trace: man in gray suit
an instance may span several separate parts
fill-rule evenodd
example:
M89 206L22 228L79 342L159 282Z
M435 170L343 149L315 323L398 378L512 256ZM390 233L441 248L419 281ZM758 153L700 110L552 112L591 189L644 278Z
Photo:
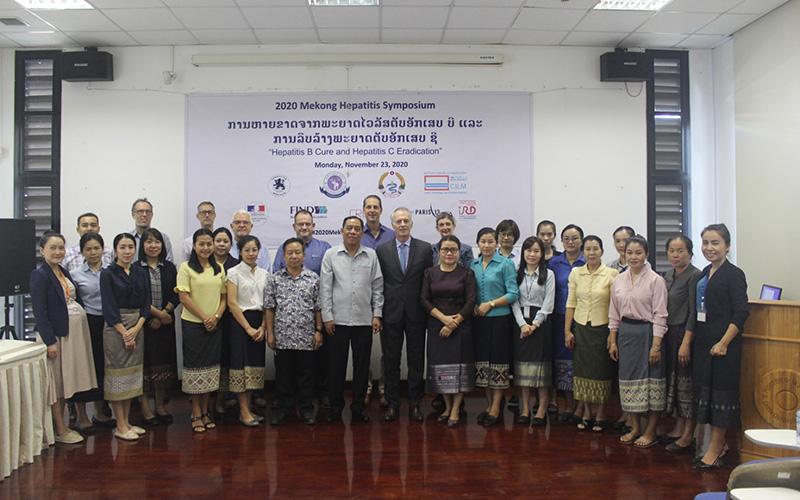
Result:
M401 206L393 212L391 218L395 238L378 246L377 254L384 280L384 290L383 329L381 333L381 342L385 365L385 393L389 407L384 417L386 421L394 421L399 417L400 397L399 393L400 367L404 337L406 344L408 379L408 401L410 418L416 421L422 421L424 417L419 407L424 391L424 359L427 316L420 303L421 288L425 270L431 266L430 243L410 237L413 223L409 209Z

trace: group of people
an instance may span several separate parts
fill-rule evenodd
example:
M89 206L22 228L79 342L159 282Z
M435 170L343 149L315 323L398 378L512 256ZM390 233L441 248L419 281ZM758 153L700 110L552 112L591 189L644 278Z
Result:
M211 393L236 395L241 425L255 427L265 418L252 410L253 393L263 391L267 347L274 351L276 387L272 425L283 425L296 412L305 424L316 424L315 394L330 424L340 419L345 406L344 387L350 350L353 364L351 417L366 423L373 335L380 334L386 422L399 419L402 348L406 349L409 419L425 420L420 406L426 387L442 410L436 420L451 428L460 425L464 395L479 387L485 390L486 405L476 418L484 427L498 424L510 385L509 405L518 405L518 424L545 425L551 413L585 431L602 432L612 426L623 431L620 443L645 448L666 441L668 451L694 450L695 424L711 424L711 444L693 467L706 470L724 465L726 458L725 429L739 426L739 371L743 326L748 314L745 275L726 259L731 237L723 223L702 230L702 253L710 264L702 271L692 266L693 244L685 235L668 239L666 249L672 269L661 276L649 268L650 243L625 225L612 234L619 258L603 264L603 240L571 223L559 233L564 252L555 250L556 224L543 220L517 251L520 229L510 218L477 233L478 255L455 235L456 219L445 211L435 217L440 240L432 244L412 236L412 211L401 206L391 213L391 229L381 224L382 199L372 194L363 201L365 219L350 215L342 220L342 243L334 247L314 237L313 214L300 210L294 217L295 236L282 243L271 265L268 251L253 234L249 212L234 212L231 228L214 228L216 213L212 202L199 203L197 214L201 227L182 245L183 262L175 268L169 238L151 226L153 205L143 197L131 206L136 229L115 236L111 249L105 246L95 213L78 217L79 246L67 249L61 233L45 232L38 246L45 263L30 276L37 340L46 344L51 368L51 401L58 442L73 443L84 439L64 423L64 400L77 403L77 431L113 426L119 439L136 440L147 431L129 421L131 401L140 397L143 425L173 422L166 408L166 390L177 381L175 311L182 304L183 391L191 396L191 431L202 434L215 428ZM611 424L605 411L617 378L623 417ZM675 415L676 426L666 435L656 435L660 415ZM84 407L89 401L96 405L90 421ZM103 408L104 400L111 404L114 419Z

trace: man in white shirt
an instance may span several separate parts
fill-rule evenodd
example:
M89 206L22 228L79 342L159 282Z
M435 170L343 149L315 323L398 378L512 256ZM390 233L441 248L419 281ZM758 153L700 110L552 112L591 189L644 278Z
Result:
M238 242L243 237L251 233L253 226L250 213L243 209L238 209L233 215L232 222L230 226L235 240L231 246L230 253L233 258L239 260L239 253ZM270 264L271 264L269 251L263 242L257 261L257 266L268 271L271 269Z

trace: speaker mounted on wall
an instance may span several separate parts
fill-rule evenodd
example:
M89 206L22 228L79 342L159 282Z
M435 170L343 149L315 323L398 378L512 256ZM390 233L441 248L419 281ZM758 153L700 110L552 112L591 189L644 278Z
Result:
M61 68L62 80L72 82L113 81L113 59L112 54L105 52L101 52L94 48L88 48L83 51L65 52L61 53Z
M629 51L617 48L614 52L603 53L600 58L601 66L601 81L606 82L644 82L650 79L652 72L652 57L645 52Z

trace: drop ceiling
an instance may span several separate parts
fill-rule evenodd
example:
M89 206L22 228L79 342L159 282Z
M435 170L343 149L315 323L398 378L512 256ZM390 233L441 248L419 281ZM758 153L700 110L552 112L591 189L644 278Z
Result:
M661 48L713 48L727 41L733 33L779 6L788 0L673 0L659 12L629 12L592 10L597 0L382 0L378 7L310 7L307 0L88 0L95 10L26 10L12 0L0 0L0 18L22 19L28 26L0 26L0 48L56 48L185 45L308 44L479 44Z

